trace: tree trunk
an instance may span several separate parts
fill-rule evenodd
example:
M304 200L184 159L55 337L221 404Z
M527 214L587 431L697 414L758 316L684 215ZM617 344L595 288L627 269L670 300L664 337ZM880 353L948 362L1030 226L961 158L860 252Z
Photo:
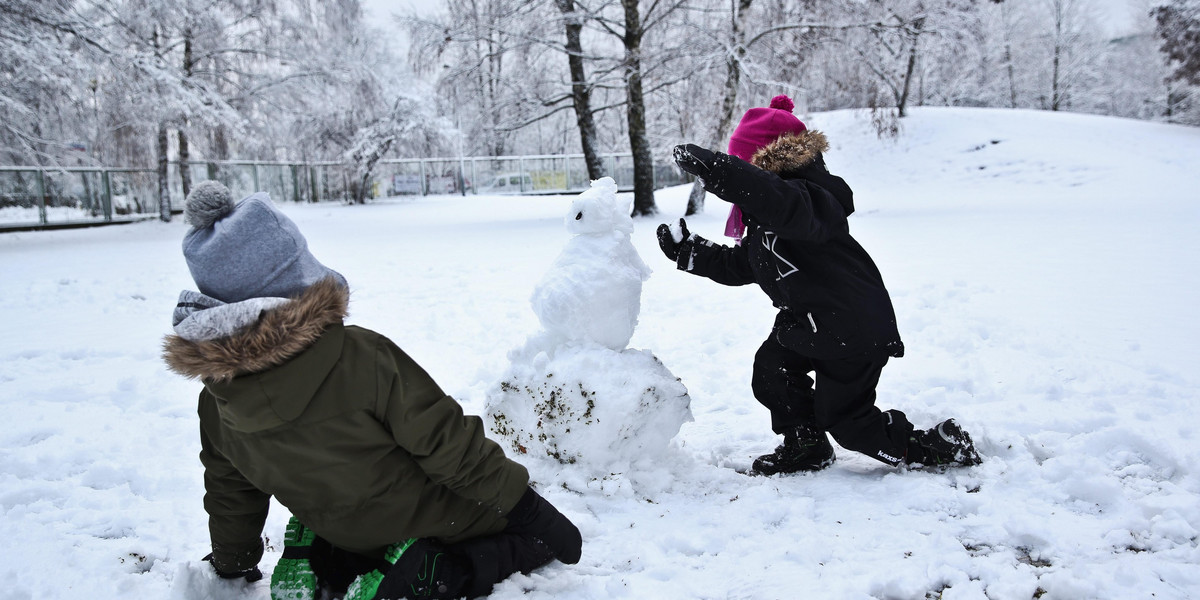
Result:
M1051 105L1050 109L1053 111L1059 111L1061 100L1059 82L1060 60L1061 47L1056 45L1054 50L1052 84Z
M566 38L566 45L571 81L572 95L585 163L591 180L599 179L605 175L605 168L599 152L598 136L593 112L590 105L590 89L586 81L581 38L583 25L582 17L577 13L574 0L555 0L558 8L564 17Z
M707 193L702 184L700 179L698 178L693 181L692 187L689 193L685 216L692 216L703 212Z
M396 139L392 137L381 142L371 150L367 155L362 157L358 167L359 177L358 184L353 194L353 202L356 204L365 204L368 187L374 168L378 163L386 154Z
M158 181L158 191L159 213L160 219L165 222L170 222L171 218L169 179L169 163L168 154L169 142L167 126L165 121L160 121L158 127L157 143L158 163L157 175Z
M1009 92L1010 108L1017 109L1017 95L1015 79L1015 70L1012 58L1011 44L1006 41L1005 48L1005 58L1007 65L1007 71L1009 86Z
M185 200L191 189L191 182L189 160L189 147L187 131L188 119L187 115L183 115L178 133L179 171L183 196ZM183 69L185 78L190 78L192 74L193 64L191 31L186 33L184 46Z
M740 83L741 61L746 55L744 25L744 14L750 7L753 0L731 0L731 48L727 58L727 70L720 113L710 147L720 150L733 125ZM706 194L699 180L696 180L689 195L686 216L691 216L703 212Z
M911 82L915 67L920 36L923 28L924 18L918 18L913 24L915 30L909 33L910 41L909 54L901 92L897 100L897 114L900 119L906 116L907 105L911 87Z
M1010 3L1001 3L1001 14L1004 27L1004 55L1007 71L1009 91L1010 108L1017 108L1017 94L1015 78L1015 67L1013 63L1011 32L1012 29L1009 16L1010 7Z
M359 180L358 184L353 191L353 204L365 204L367 187L370 177L370 171L363 173Z
M228 136L226 127L222 124L215 127L212 133L210 146L214 159L219 160L228 160L230 152Z
M654 184L653 159L646 130L644 96L642 83L641 62L641 45L643 33L637 0L621 0L625 16L625 34L623 38L625 49L625 80L627 100L627 119L631 150L633 158L634 199L632 215L637 216L649 216L658 213L654 198Z
M157 154L158 166L157 170L159 215L162 222L170 222L171 215L169 179L169 141L167 124L164 118L160 117L158 122L157 143ZM156 28L153 33L152 41L157 55L161 48L159 32ZM160 53L157 58L162 58Z
M486 104L489 114L489 147L493 156L501 156L505 154L505 140L501 132L502 117L498 102L499 90L503 74L503 59L504 53L499 42L495 37L501 34L493 30L488 30L484 42L486 49L487 64L485 88L486 92ZM488 19L489 24L494 23L494 15L489 12ZM484 9L491 11L490 7Z
M1053 52L1052 71L1052 80L1051 111L1058 111L1060 108L1061 99L1060 80L1060 66L1062 50L1062 43L1061 39L1062 31L1062 19L1061 15L1056 15L1055 26L1055 40Z
M187 133L184 129L186 126L186 119L177 134L178 139L179 171L183 196L186 198L191 189L191 182L189 158L189 145Z
M752 4L752 0L735 0L737 4L732 22L732 35L733 47L727 59L727 75L724 87L720 118L717 124L715 135L714 144L721 144L729 134L737 117L735 113L740 83L741 62L745 55L747 50L745 46L745 14Z

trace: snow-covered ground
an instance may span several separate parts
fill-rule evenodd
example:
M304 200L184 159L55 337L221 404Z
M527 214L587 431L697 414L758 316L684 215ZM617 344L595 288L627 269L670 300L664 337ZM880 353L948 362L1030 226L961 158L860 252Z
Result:
M687 189L659 193L660 218L638 219L632 241L655 273L643 286L641 320L630 346L651 351L689 388L695 420L683 426L668 457L599 478L541 458L522 456L547 497L578 524L586 539L579 565L554 565L498 585L493 598L754 598L1041 599L1200 598L1200 439L1195 428L1200 394L1200 319L1193 313L1200 296L1200 129L1088 116L1000 110L917 109L897 142L879 142L864 119L845 112L811 115L805 120L831 137L827 163L855 189L858 208L850 229L877 261L893 296L908 354L884 369L879 405L903 409L919 427L954 415L974 434L985 461L979 467L941 472L898 471L841 450L836 465L819 474L751 479L734 471L778 443L749 389L752 357L774 319L767 297L754 287L726 288L675 270L657 249L653 229L682 215ZM0 599L268 598L266 581L247 587L215 581L198 561L208 551L195 411L197 384L167 373L158 353L178 291L193 287L178 247L186 226L177 222L0 235L0 576ZM507 354L540 329L529 296L568 238L562 219L570 197L429 197L356 205L285 205L321 260L352 282L351 320L389 335L476 415L508 364ZM688 221L693 232L720 240L728 205L710 196L707 213ZM261 565L267 573L278 558L286 512L275 506L265 531L272 548Z

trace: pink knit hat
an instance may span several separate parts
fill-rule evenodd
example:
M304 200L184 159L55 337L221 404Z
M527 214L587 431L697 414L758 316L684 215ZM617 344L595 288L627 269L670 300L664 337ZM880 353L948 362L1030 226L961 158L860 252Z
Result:
M795 105L787 95L779 95L772 98L768 108L757 107L749 109L744 115L731 137L728 147L728 153L750 162L756 152L786 134L794 135L806 131L806 125L791 113ZM745 231L740 209L734 204L728 220L725 234L740 241Z
M773 142L784 134L797 134L806 130L805 124L792 114L794 104L787 95L778 95L772 99L768 108L751 108L745 113L730 139L727 153L749 162L757 151Z

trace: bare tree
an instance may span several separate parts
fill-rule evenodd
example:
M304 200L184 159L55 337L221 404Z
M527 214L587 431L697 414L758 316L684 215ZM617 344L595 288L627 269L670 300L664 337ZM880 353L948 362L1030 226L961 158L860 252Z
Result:
M64 0L6 0L0 7L0 79L5 82L0 88L0 161L9 164L56 165L66 160L67 150L65 141L73 132L59 129L59 125L71 120L61 113L69 106L62 100L76 98L77 91L71 83L92 80L92 65L108 59L109 51L99 38L101 34L90 20L74 11L71 3Z
M654 190L653 159L646 133L645 102L642 75L642 44L645 33L638 0L621 0L624 16L624 30L622 36L625 52L623 63L627 102L626 111L630 144L633 160L634 197L633 216L649 216L657 213L653 194Z
M555 0L555 4L562 15L566 41L564 48L568 58L572 101L576 117L585 162L590 179L595 180L603 176L606 171L600 155L599 143L591 97L591 87L588 81L584 62L585 58L582 45L582 35L584 23L584 14L576 5L575 0Z
M1172 78L1194 85L1200 85L1200 0L1172 0L1154 8L1152 13L1156 20L1156 30L1162 41L1163 51L1176 66Z
M435 67L438 88L448 103L474 152L497 156L509 153L517 131L540 120L525 118L524 107L530 96L529 89L531 80L540 77L536 69L525 69L521 63L522 54L546 45L545 37L529 29L543 26L545 10L545 0L530 2L515 0L446 0L444 15L429 18L412 16L402 19L414 40L410 53L412 68L429 70ZM570 94L560 94L561 98L569 100Z
M1181 113L1189 115L1183 122L1200 123L1200 77L1200 3L1195 0L1172 0L1153 9L1152 13L1156 21L1156 33L1161 41L1161 49L1172 65L1173 71L1167 80L1166 105L1165 115L1168 120L1177 120Z
M1084 0L1042 0L1043 21L1047 27L1045 42L1048 59L1047 87L1048 95L1043 107L1055 112L1073 106L1075 95L1082 92L1096 76L1095 59L1099 49L1096 38L1098 28L1094 20L1093 8Z
M997 2L1000 7L1003 45L1003 62L1008 86L1008 108L1017 108L1017 98L1016 67L1013 52L1013 38L1017 27L1014 21L1012 2Z
M730 4L728 43L725 47L725 75L718 118L712 135L708 141L711 148L721 144L729 134L735 120L742 70L742 62L747 52L745 27L747 14L754 0L729 0ZM703 212L706 194L701 181L697 179L693 184L688 200L686 217Z
M632 212L636 216L657 214L657 208L654 198L654 165L652 147L649 137L647 117L647 90L644 79L648 70L668 72L664 65L678 55L672 52L648 53L647 35L664 28L686 3L686 0L648 0L644 11L639 0L620 0L618 14L608 14L600 9L592 9L592 13L598 15L594 22L604 31L620 41L622 51L621 58L616 64L625 98L625 122L633 164L634 199ZM662 89L686 77L686 73L675 72L663 80L655 82L653 89ZM673 41L677 43L684 43L683 39ZM601 9L608 4L602 1Z
M434 141L442 137L447 127L428 107L420 98L402 95L395 100L388 111L370 124L357 130L344 157L355 167L356 184L352 201L357 204L365 203L369 182L375 166L394 146L405 144L415 145L415 138Z
M889 92L891 102L900 118L906 116L919 54L922 38L930 33L927 26L930 15L930 8L924 0L885 0L881 2L861 5L850 15L852 20L867 24L865 39L851 37L843 40L845 46L858 56L862 64L875 74L877 82Z

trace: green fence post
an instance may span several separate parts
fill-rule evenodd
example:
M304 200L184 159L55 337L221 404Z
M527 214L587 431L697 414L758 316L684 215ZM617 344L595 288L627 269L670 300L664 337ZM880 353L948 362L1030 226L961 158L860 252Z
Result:
M105 220L109 222L113 221L113 209L111 195L111 185L109 172L106 168L101 173L103 185L103 205Z
M39 193L38 197L39 209L39 218L42 225L48 224L48 221L46 205L46 190L43 170L37 170L38 177Z
M289 166L291 171L293 192L293 202L300 203L300 198L299 193L300 193L297 169L298 171L298 165L293 164Z
M460 153L459 159L458 178L458 184L460 188L460 194L465 197L466 193L466 177L465 162Z

